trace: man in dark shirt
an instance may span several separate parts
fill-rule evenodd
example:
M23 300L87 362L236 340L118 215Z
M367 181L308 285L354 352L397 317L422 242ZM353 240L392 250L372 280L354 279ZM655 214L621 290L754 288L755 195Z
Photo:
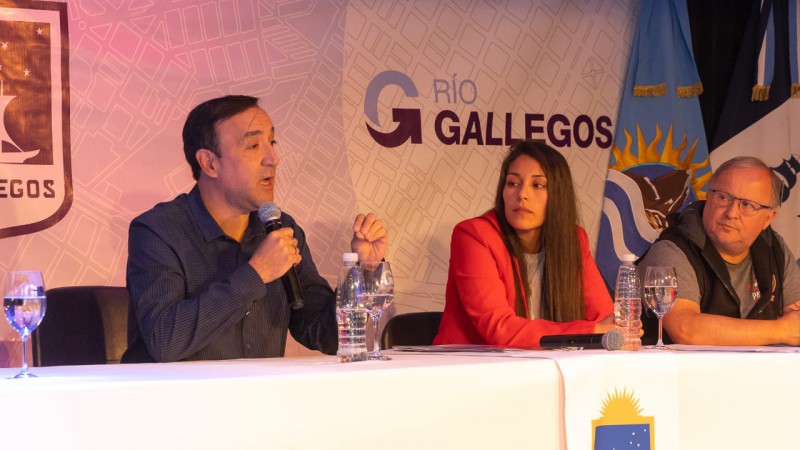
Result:
M197 183L190 192L158 205L133 220L130 227L127 284L131 297L129 347L122 358L123 362L202 360L283 356L287 329L297 341L309 348L333 355L337 348L334 292L316 269L302 229L285 212L281 216L282 228L267 234L256 212L261 204L272 201L279 158L275 150L275 131L270 116L257 105L258 98L243 96L227 96L210 100L199 105L188 115L183 131L184 152ZM381 221L371 214L356 217L351 245L361 261L380 261L388 249L388 234ZM294 264L303 293L304 307L291 310L281 278Z
M705 345L764 345L779 344L800 345L800 273L795 258L781 236L772 230L770 224L778 212L782 182L763 161L751 156L741 156L726 161L715 170L708 183L707 200L695 202L681 212L669 217L669 225L638 264L639 274L644 277L649 266L673 266L677 279L676 301L663 318L664 341L682 344ZM654 337L657 330L657 321L645 320L645 339Z

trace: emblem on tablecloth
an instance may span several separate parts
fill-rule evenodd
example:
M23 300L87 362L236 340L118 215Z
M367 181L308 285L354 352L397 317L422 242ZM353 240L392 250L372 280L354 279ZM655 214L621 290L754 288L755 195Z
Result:
M639 399L635 398L634 393L624 389L620 393L616 388L613 394L609 393L600 411L601 417L592 421L592 433L593 439L592 446L593 450L619 450L624 449L647 450L655 450L654 427L654 416L641 416L642 409L639 405Z

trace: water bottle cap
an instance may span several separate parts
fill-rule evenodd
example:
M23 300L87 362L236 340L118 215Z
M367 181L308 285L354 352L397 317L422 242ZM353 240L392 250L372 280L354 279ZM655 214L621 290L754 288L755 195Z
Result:
M629 262L633 262L636 260L636 256L635 255L630 253L627 253L622 256L622 261Z
M343 253L343 262L358 262L358 254L356 253Z

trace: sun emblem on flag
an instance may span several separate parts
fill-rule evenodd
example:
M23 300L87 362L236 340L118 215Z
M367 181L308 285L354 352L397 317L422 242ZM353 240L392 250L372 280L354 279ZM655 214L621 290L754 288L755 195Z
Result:
M624 130L626 141L624 151L615 144L612 150L615 163L611 164L608 170L615 170L633 180L641 192L642 204L648 222L653 229L659 231L666 227L666 218L669 214L679 211L685 203L705 199L704 187L711 175L710 171L698 176L697 172L709 166L708 158L699 163L692 163L698 140L694 140L685 157L681 160L681 153L687 150L688 140L685 133L680 144L675 146L673 129L671 125L659 153L663 133L656 123L655 128L655 136L652 141L647 142L637 124L636 154L632 152L633 140L628 130Z
M641 416L642 409L639 405L639 399L635 398L633 392L628 392L626 388L619 392L616 388L613 394L609 394L603 402L600 419L592 420L593 439L592 446L593 450L620 450L624 449L645 450L655 450L654 428L654 416Z

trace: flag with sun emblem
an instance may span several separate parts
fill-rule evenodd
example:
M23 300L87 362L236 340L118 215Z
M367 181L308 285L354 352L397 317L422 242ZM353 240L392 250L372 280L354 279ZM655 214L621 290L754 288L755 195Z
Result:
M607 286L612 290L622 255L626 253L643 254L666 226L666 217L694 201L705 198L704 186L709 176L708 149L698 97L702 90L692 52L688 13L685 0L643 0L633 43L607 177L596 259Z

